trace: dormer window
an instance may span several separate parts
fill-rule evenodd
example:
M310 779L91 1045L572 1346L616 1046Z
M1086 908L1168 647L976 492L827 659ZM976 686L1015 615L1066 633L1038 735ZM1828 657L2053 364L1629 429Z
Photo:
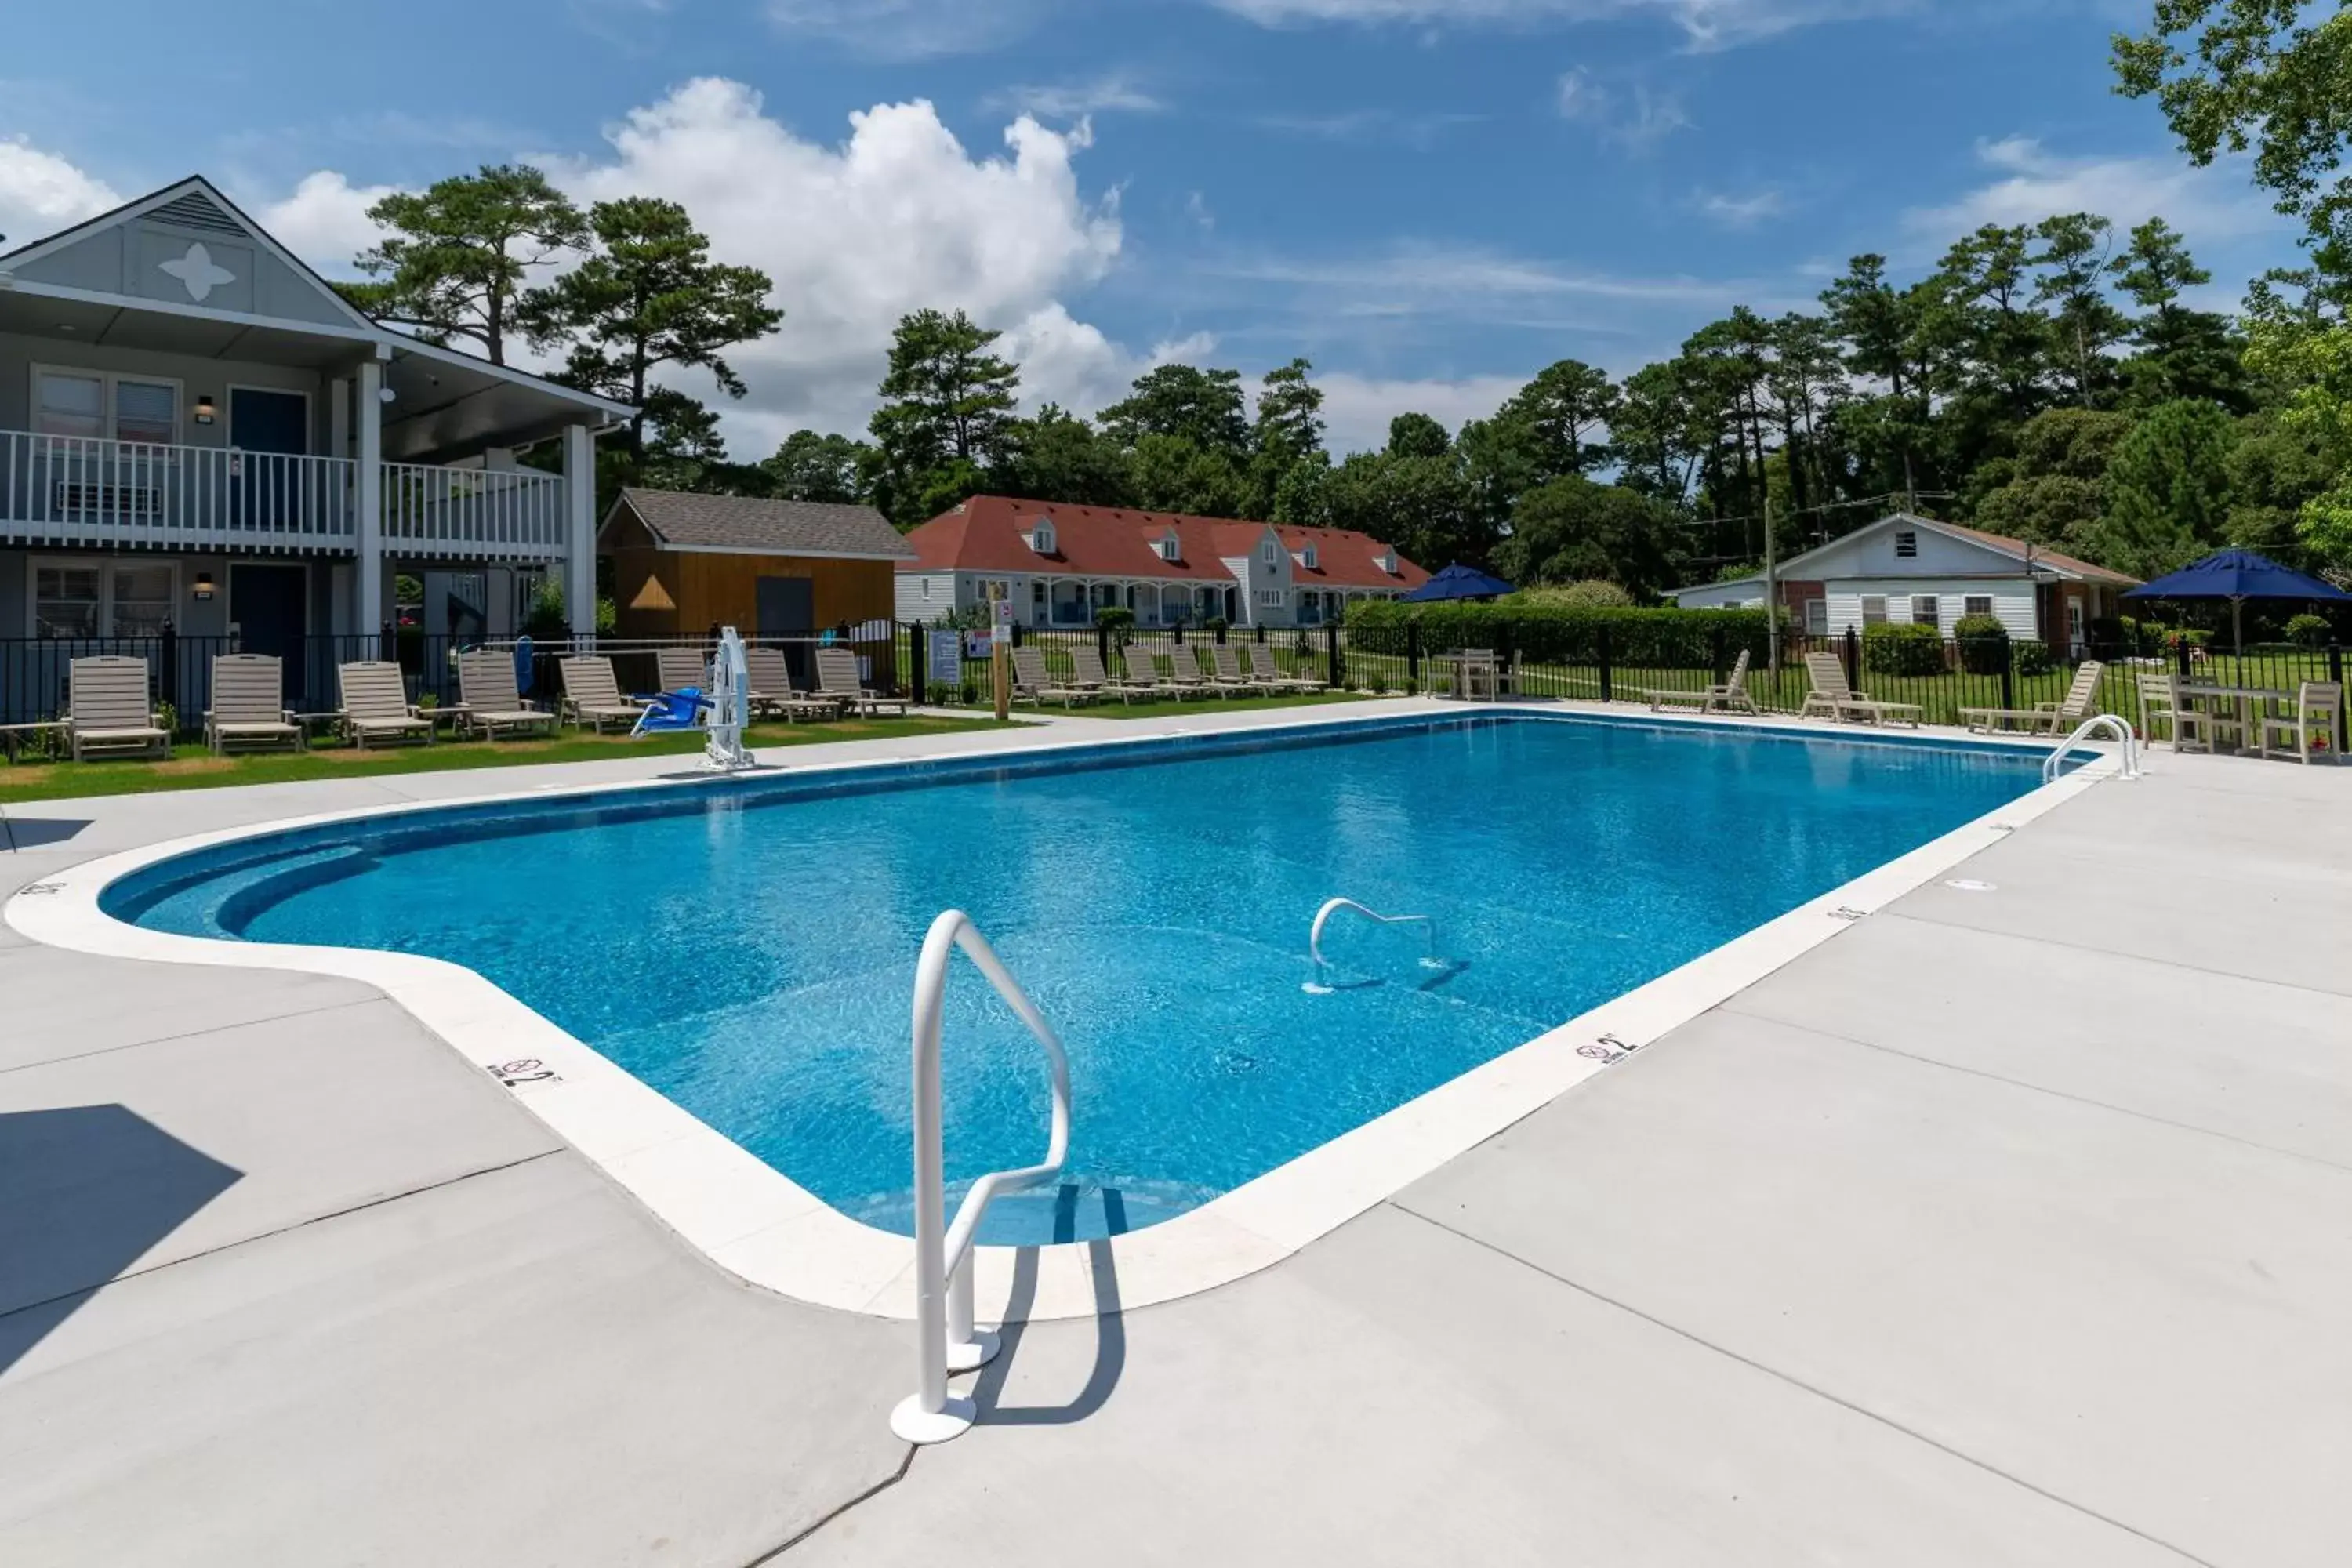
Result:
M1392 548L1385 548L1375 559L1375 563L1381 571L1387 574L1395 575L1398 572L1398 559Z
M1034 552L1043 555L1052 555L1056 548L1055 530L1049 519L1040 517L1034 520L1025 540Z
M1299 558L1301 564L1307 569L1311 571L1318 569L1318 554L1317 547L1310 542L1301 551Z
M1177 535L1171 531L1149 542L1151 549L1160 559L1169 562L1181 561L1181 544Z
M1916 559L1918 552L1916 532L1913 531L1899 531L1895 535L1895 554L1898 559Z

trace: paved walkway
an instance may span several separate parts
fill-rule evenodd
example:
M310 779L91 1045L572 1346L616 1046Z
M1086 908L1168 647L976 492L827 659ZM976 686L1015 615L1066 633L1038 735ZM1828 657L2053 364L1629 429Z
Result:
M2146 781L2097 786L1953 872L1990 889L1921 889L1276 1268L1200 1298L1088 1322L1033 1326L977 1382L986 1426L908 1462L881 1421L906 1382L906 1330L797 1307L736 1284L693 1255L388 1003L345 983L126 963L0 943L0 1557L9 1563L750 1563L816 1527L781 1563L1489 1563L2302 1565L2339 1563L2352 1519L2352 772L2163 754ZM300 811L283 787L12 811L0 892L55 865L152 837Z

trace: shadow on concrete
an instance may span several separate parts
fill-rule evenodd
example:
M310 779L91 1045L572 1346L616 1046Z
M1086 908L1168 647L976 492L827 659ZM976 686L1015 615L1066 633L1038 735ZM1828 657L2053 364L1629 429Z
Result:
M1095 1361L1086 1383L1067 1403L1055 1406L1003 1406L999 1400L1030 1325L1026 1320L1035 1295L1038 1258L1034 1246L1017 1249L1014 1281L1001 1334L1001 1353L981 1372L973 1392L978 1424L1006 1426L1071 1425L1089 1417L1106 1404L1123 1373L1127 1346L1111 1241L1107 1237L1087 1242L1095 1300L1097 1343ZM1077 1187L1064 1186L1056 1204L1055 1241L1066 1242L1074 1237ZM1112 1234L1127 1231L1123 1201L1117 1190L1106 1188L1101 1194Z
M117 1103L39 1110L0 1113L0 1372L10 1366L100 1286L110 1282L243 1175Z
M15 849L29 849L68 841L91 824L87 820L26 818L0 815L0 847Z

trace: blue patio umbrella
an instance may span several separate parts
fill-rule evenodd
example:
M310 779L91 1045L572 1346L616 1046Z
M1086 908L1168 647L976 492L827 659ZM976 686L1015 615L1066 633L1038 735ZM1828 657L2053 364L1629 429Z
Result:
M1426 603L1462 600L1489 599L1514 592L1513 585L1480 570L1457 563L1436 574L1420 587L1402 596L1405 603Z
M2242 649L2242 606L2246 599L2352 604L2352 594L2245 549L2222 550L2178 571L2124 593L2123 598L2186 601L2227 601L2231 605L2234 645Z

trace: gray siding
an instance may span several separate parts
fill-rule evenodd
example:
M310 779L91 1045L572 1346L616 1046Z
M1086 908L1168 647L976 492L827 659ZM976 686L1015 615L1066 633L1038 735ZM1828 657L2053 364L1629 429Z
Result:
M32 381L35 365L154 376L177 381L181 385L179 445L226 448L230 443L228 389L233 384L308 393L310 403L310 452L330 454L329 382L320 373L246 361L227 361L78 342L70 339L0 333L0 429L23 431L31 428ZM210 395L219 408L215 424L196 425L194 411L198 397Z
M281 262L247 236L184 228L143 218L107 226L47 255L16 265L16 273L28 281L216 310L351 328L354 324L316 281ZM199 301L186 282L163 268L182 261L200 244L215 269L235 275L212 284Z

